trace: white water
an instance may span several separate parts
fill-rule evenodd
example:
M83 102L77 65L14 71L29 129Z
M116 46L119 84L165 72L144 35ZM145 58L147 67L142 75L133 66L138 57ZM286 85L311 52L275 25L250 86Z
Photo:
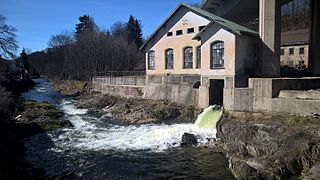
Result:
M69 119L75 128L67 129L57 137L52 137L57 147L71 147L86 150L147 150L160 151L175 147L180 146L181 138L184 133L188 133L195 134L200 145L202 144L208 143L209 139L215 138L216 134L216 128L200 128L195 125L190 123L186 124L181 124L165 125L166 124L157 125L159 124L122 126L100 127L93 122L99 119L89 118L85 115L87 111L86 109L78 109L69 101L63 101L62 106L63 111L66 113Z

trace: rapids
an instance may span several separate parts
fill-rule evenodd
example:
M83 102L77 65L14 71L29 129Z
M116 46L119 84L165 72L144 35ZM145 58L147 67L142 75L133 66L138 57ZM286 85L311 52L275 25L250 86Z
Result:
M51 89L50 84L45 80L38 80L39 84L29 93L24 94L24 98L40 101L44 99L57 105L65 114L65 116L75 127L62 129L41 134L29 138L25 143L27 160L30 161L35 168L43 169L47 177L51 178L54 177L65 178L66 174L74 179L103 179L107 178L118 179L127 179L138 178L143 179L158 178L162 179L175 178L190 178L233 179L227 169L228 163L224 156L220 153L211 152L210 148L202 147L216 137L216 130L213 125L211 128L201 128L196 125L191 123L179 124L155 124L122 126L105 123L98 119L87 114L87 109L77 109L72 99L66 99L56 95ZM198 147L180 147L181 138L184 132L190 133L195 135L198 141ZM41 99L34 97L39 95Z

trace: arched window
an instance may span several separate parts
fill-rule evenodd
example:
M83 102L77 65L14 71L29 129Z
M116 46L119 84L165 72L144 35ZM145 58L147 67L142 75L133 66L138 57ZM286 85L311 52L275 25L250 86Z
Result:
M211 56L210 67L211 69L216 68L224 68L224 42L220 41L218 41L211 44Z
M167 49L165 52L165 68L168 69L173 69L174 56L174 52L173 49Z
M201 68L201 46L199 46L197 47L196 56L197 54L196 59L196 68L199 68L197 69Z
M153 51L149 51L148 54L148 69L150 70L154 70L155 68L155 51L151 50Z
M184 68L187 69L192 69L193 67L193 48L191 47L188 47L184 48Z

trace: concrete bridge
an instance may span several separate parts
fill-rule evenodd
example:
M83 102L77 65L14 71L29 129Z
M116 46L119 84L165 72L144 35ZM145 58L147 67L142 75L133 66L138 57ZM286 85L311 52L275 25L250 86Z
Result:
M280 75L280 50L281 28L281 6L293 0L203 0L202 8L215 14L226 18L230 20L243 25L255 19L259 19L259 30L260 36L263 42L262 51L262 62L272 62L272 66L265 66L265 70L264 75L267 76L276 77ZM316 76L320 75L320 0L310 0L311 18L310 36L309 59L309 69L310 73Z

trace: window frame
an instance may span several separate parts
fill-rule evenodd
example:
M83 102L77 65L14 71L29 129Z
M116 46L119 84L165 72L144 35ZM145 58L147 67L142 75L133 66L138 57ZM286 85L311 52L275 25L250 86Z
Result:
M285 54L285 48L280 48L280 54L281 56Z
M300 47L299 50L299 55L304 55L305 53L305 48L304 47Z
M294 48L289 48L289 55L294 55Z
M192 28L187 28L187 34L191 34L195 33L195 31L194 27L190 27Z
M191 46L187 46L183 48L183 69L193 69L193 53L194 55L193 51L193 47ZM187 49L191 49L191 53L189 52L188 56L187 55L186 49L187 51ZM187 57L189 57L188 61L185 60L187 60L186 57ZM190 53L191 54L191 58L190 55Z
M196 47L196 69L201 69L201 60L202 56L201 51L201 46L200 45Z
M174 69L174 52L173 48L167 48L165 51L165 69L171 70L169 69ZM171 51L172 51L171 55L171 59L172 63L171 61L171 65L169 68L170 63L169 65L169 61L168 52Z
M219 41L215 41L210 44L210 69L223 69L225 68L224 63L224 50L225 48L224 43L225 45L224 41L218 40ZM220 57L222 58L220 59L218 59L214 60L214 51L216 51L217 58ZM222 49L221 47L217 47L214 49L212 48L216 45L219 45L217 44L222 44ZM223 63L214 63L215 61L218 62L216 61L220 61ZM220 66L215 66L217 65L222 65Z
M183 30L176 30L176 36L182 36L183 34Z
M172 37L173 36L173 32L171 31L169 32L167 32L167 37Z
M155 51L154 50L150 50L148 53L148 70L155 70L156 69L155 65L156 66ZM150 65L152 64L151 61L150 56L152 52L153 54L153 66Z

